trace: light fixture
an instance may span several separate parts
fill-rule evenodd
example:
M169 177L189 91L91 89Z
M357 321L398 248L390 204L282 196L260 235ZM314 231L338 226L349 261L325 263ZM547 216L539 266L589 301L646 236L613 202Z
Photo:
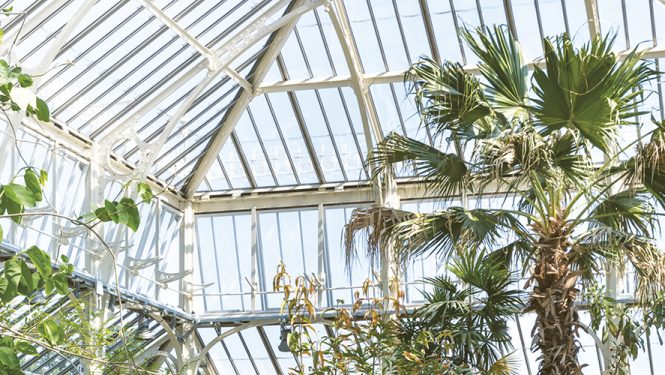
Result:
M288 337L291 332L291 328L287 328L285 324L281 324L280 329L280 343L278 347L279 352L284 352L286 353L291 352L288 342Z
M28 296L25 297L24 302L32 306L41 305L45 304L46 300L45 296L41 290L35 290L33 293Z

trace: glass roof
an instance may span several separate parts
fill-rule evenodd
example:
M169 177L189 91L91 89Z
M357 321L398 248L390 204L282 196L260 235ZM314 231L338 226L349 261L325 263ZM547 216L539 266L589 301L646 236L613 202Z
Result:
M405 70L422 56L458 62L473 70L477 57L462 43L458 28L505 23L517 36L528 61L537 62L542 54L541 38L569 31L578 45L589 40L591 32L584 0L328 0L334 16L318 0L156 0L150 1L36 0L0 2L1 9L13 6L13 13L0 21L5 31L4 51L32 73L41 74L37 93L49 103L55 123L82 139L100 143L126 125L134 129L142 142L163 142L149 171L152 176L182 193L231 194L239 190L261 190L368 182L365 157L379 137L393 131L432 143L431 135L419 127L419 118L404 81ZM277 313L282 299L269 285L279 262L286 262L291 273L320 276L323 283L318 301L320 309L353 300L353 292L374 274L368 262L359 262L349 272L345 269L340 234L355 205L325 203L318 207L275 208L196 215L196 243L192 291L196 314L228 318ZM119 289L174 307L185 292L179 282L158 282L159 275L176 273L181 269L180 248L183 213L160 200L142 207L139 233L108 232L118 250ZM61 214L74 215L86 210L86 202L70 198L85 191L91 161L60 149L58 143L27 130L17 133L19 152L12 150L6 174L27 164L49 170L51 201ZM616 53L633 48L650 49L647 58L658 68L664 66L665 51L660 45L665 38L665 6L659 0L597 0L600 33L617 33ZM286 372L297 363L292 354L278 352L279 326L267 325L232 334L214 346L209 359L226 374ZM87 253L93 251L73 228L47 218L12 226L5 241L15 246L36 244L54 254L66 253L80 271ZM423 279L440 271L436 259L421 257L406 268L403 283L407 305L422 304ZM22 358L25 368L38 373L75 373L78 366L41 349L38 356ZM136 165L141 157L140 147L132 141L119 141L111 147L116 156ZM665 114L661 78L645 104L656 117ZM527 358L521 365L534 368L535 354L523 347L521 326L511 322L515 348ZM218 75L206 82L215 59L201 52L201 46L231 60ZM583 336L583 361L598 370L598 352L590 337ZM663 365L663 356L650 355L639 356L634 368L641 373ZM203 346L223 333L228 327L206 326L196 332ZM406 201L402 208L426 213L437 208L435 201ZM635 289L630 277L626 277L618 293L629 296ZM156 260L154 269L135 267L134 260ZM287 18L300 6L315 7L294 19ZM524 328L533 326L533 316L524 315L517 320ZM128 311L127 325L136 326L138 314ZM280 27L262 34L265 26L281 21ZM664 350L652 334L653 352ZM120 187L116 182L105 189L108 196ZM151 329L161 335L159 324L151 321ZM152 2L161 14L141 4ZM31 160L18 160L18 154L29 155ZM625 143L635 137L623 132ZM351 38L342 38L345 26ZM175 126L165 135L171 121Z
M568 31L578 44L587 41L590 35L584 0L446 0L393 0L332 1L340 24L347 22L352 37L351 44L340 39L333 17L321 6L302 14L284 40L274 40L277 32L254 39L249 34L278 19L305 2L271 1L154 1L155 6L184 31L180 32L137 1L96 2L85 12L87 0L37 1L33 2L4 2L3 7L14 5L14 13L4 23L7 39L15 42L10 54L24 66L36 70L46 61L48 65L37 92L49 103L56 123L97 141L129 121L142 141L155 142L171 119L177 122L162 146L149 173L172 187L193 192L221 192L244 189L365 181L368 176L363 167L367 149L377 138L363 121L365 111L374 112L383 134L393 131L426 140L430 135L418 131L418 117L403 83L403 72L423 55L473 66L477 58L462 44L457 28L506 23L517 34L527 60L532 61L542 56L541 38ZM617 33L616 50L657 47L665 35L665 7L655 0L620 1L599 0L600 31ZM228 67L238 74L225 72L210 82L180 117L176 114L206 75L206 58L186 33L207 49L234 56ZM136 143L126 141L115 143L114 152L134 164L142 157ZM369 86L367 107L356 98L360 81ZM252 42L237 51L226 43L239 40ZM281 47L273 61L262 61L275 46ZM252 90L249 104L240 99L248 88ZM357 54L360 72L348 60ZM59 46L53 58L48 57L49 46ZM221 145L210 141L223 132ZM652 104L662 107L662 95ZM61 31L72 28L62 41ZM268 67L259 72L259 61ZM228 116L231 111L239 112L239 116ZM191 180L200 186L188 186Z

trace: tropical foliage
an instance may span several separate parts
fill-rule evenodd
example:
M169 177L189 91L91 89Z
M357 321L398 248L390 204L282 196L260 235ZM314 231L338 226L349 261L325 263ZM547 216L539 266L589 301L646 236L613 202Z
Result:
M423 123L433 138L429 144L393 132L374 149L368 161L375 179L393 175L396 167L406 168L420 177L432 193L441 197L441 210L430 213L413 213L379 207L357 210L347 227L346 244L349 260L367 249L373 258L388 248L401 263L421 254L434 254L444 261L487 253L486 258L523 271L530 293L525 310L537 314L532 350L539 352L539 374L581 374L583 365L577 359L580 321L576 305L580 299L580 288L594 282L599 273L629 265L636 270L636 302L645 304L660 298L665 287L665 261L654 240L658 234L657 206L665 207L665 123L639 121L648 115L640 110L649 93L649 84L658 75L638 51L630 51L620 58L612 50L614 37L599 37L579 47L566 34L544 40L544 63L529 66L522 57L520 46L505 28L497 27L463 31L466 43L479 59L477 76L465 71L460 64L423 59L408 70L407 81ZM482 193L491 194L493 201L472 198ZM462 205L451 204L461 197Z
M56 265L50 254L35 245L15 251L3 246L0 255L2 267L0 271L0 374L22 374L21 364L27 359L40 356L47 352L57 353L67 361L79 359L111 373L150 373L133 362L133 356L137 349L137 339L120 324L107 328L90 324L99 313L87 308L91 293L75 291L72 280L73 266L65 255L60 255ZM54 221L66 222L71 226L82 227L91 238L95 238L105 246L105 250L112 251L97 231L97 227L104 222L112 222L136 231L140 224L139 205L152 199L153 193L148 185L140 182L127 184L115 200L105 200L104 205L78 217L69 217L58 214L49 201L50 192L45 191L49 177L47 171L30 167L17 146L16 153L26 165L18 170L5 182L0 185L0 239L5 239L5 233L19 225L30 226L24 222L46 217ZM16 125L24 115L39 121L50 121L50 114L47 104L34 94L32 76L24 72L22 68L0 58L0 109L8 125L4 135L6 143L18 142ZM114 349L120 340L120 347L100 355L100 348ZM141 199L135 200L130 190ZM4 167L14 169L9 162Z
M510 289L511 274L499 264L484 261L484 253L453 262L449 268L452 277L439 277L427 280L433 291L425 294L426 304L415 311L407 311L402 304L403 293L397 289L398 283L392 282L390 287L397 297L371 297L376 284L367 279L362 289L356 292L352 306L347 308L340 301L340 306L319 311L315 308L317 284L302 276L292 279L282 264L275 278L274 289L284 293L283 310L287 312L290 333L288 339L289 348L299 359L299 367L290 370L295 374L349 374L353 373L374 374L472 374L501 375L514 374L515 358L509 354L513 351L507 323L523 308L520 292ZM329 325L328 334L318 335L317 325Z

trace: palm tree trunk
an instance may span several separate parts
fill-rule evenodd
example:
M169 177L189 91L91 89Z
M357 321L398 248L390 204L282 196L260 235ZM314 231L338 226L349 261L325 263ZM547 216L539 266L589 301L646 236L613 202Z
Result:
M532 279L536 284L531 295L528 311L535 311L537 318L532 335L534 339L532 346L532 350L538 349L541 353L539 375L574 375L581 374L581 366L577 358L577 354L580 348L578 337L578 323L579 319L575 304L579 291L575 286L578 273L570 271L567 253L570 247L567 229L561 220L551 218L547 226L534 225L534 229L539 235L539 240L537 244L538 256Z

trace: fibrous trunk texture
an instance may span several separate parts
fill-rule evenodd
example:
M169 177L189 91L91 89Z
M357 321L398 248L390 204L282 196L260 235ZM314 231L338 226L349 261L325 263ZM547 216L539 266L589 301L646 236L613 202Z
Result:
M578 314L574 303L580 291L576 287L577 272L572 272L569 267L568 252L570 248L569 235L566 227L560 218L551 218L546 225L534 225L534 229L539 236L539 240L537 244L537 261L531 281L535 284L530 299L528 310L533 311L538 315L532 334L533 340L532 349L541 351L539 375L572 375L581 374L581 366L578 361L577 354L579 350L578 331Z

